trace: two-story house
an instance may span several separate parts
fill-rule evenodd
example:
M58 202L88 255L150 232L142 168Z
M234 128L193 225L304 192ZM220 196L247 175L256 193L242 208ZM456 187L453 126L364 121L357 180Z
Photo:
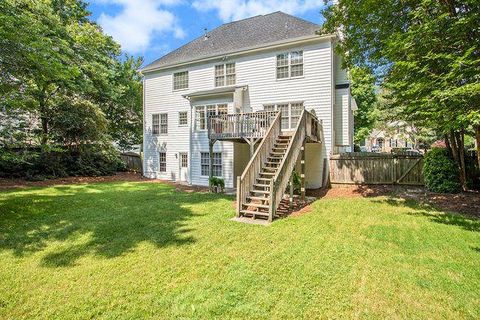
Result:
M301 162L293 144L295 139L302 139L308 142L303 149L305 183L307 188L318 188L328 182L328 157L332 153L353 147L353 124L352 101L346 72L341 69L340 58L334 53L335 35L317 35L320 26L281 12L275 12L225 24L175 50L146 66L141 71L144 76L144 173L146 177L182 181L195 185L208 185L210 175L222 177L227 187L236 187L243 172L257 160L263 165L268 162L267 155L259 155L265 150L275 153L273 139L267 144L267 135L290 136L291 140L275 142L284 148L282 152L294 155L293 162ZM300 122L321 131L322 137L317 139L311 132L293 139ZM262 179L257 167L254 179ZM253 161L254 151L259 159ZM280 129L270 128L276 126L276 120ZM278 158L279 165L284 158Z

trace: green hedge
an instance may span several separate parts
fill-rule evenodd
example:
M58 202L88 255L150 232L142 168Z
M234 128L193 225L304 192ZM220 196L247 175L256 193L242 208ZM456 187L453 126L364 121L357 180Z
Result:
M461 185L459 179L459 174L458 169L454 161L450 156L447 149L443 148L434 148L427 152L424 159L424 166L423 171L425 183L426 186L429 191L443 193L456 193L461 191Z
M47 150L35 149L20 149L12 150L4 149L0 150L0 177L9 178L26 178L30 180L40 180L71 176L96 176L109 175L119 171L125 170L125 164L121 159L118 152L113 146L107 145L89 145L77 150L71 150L63 148L55 148Z

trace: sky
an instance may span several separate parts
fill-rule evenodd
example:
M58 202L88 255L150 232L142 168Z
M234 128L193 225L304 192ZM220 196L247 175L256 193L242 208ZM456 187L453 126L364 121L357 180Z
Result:
M92 13L91 18L99 24L107 34L111 35L121 45L124 52L130 55L144 58L145 65L188 42L204 34L204 28L211 30L225 23L242 19L261 14L265 14L277 11L282 11L305 19L315 23L321 24L323 20L320 13L324 0L227 0L220 1L202 0L90 0L89 9Z

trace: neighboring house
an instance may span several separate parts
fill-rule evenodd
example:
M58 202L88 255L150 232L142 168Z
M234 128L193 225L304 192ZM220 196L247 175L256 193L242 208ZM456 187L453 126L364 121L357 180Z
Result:
M327 159L332 152L353 148L353 124L352 101L347 74L340 66L340 60L334 52L335 36L315 34L321 26L281 12L276 12L225 24L177 49L141 69L144 79L144 173L145 177L183 181L196 185L208 185L209 174L224 178L226 187L234 187L249 161L254 149L262 147L260 143L274 122L275 115L281 110L281 132L285 135L294 135L298 122L307 117L310 132L306 138L310 142L306 146L306 187L317 188L326 183L328 172ZM323 130L320 144L312 133L318 127ZM291 154L297 156L297 149ZM303 110L310 111L303 115ZM278 140L281 134L277 132ZM314 120L313 113L318 119Z
M394 149L408 149L415 148L416 142L416 134L414 128L403 121L392 121L380 128L373 129L369 137L365 139L365 146L368 151L381 152L385 152L390 153Z

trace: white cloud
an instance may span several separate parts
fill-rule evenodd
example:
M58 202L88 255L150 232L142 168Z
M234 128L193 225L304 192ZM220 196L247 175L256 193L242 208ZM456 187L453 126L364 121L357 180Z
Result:
M121 11L115 15L110 15L107 13L103 13L99 16L98 21L106 33L110 35L121 44L122 49L132 54L144 52L150 45L152 38L155 34L162 33L170 33L177 38L185 38L185 33L178 23L177 19L173 13L165 8L168 6L175 5L181 2L180 0L97 0L98 3L117 5L121 7Z
M219 17L225 22L241 19L257 15L270 13L276 11L282 11L291 14L300 14L313 9L320 9L324 4L324 0L252 0L224 0L220 1L210 0L197 0L193 2L193 7L200 11L205 12L214 10L218 12Z

